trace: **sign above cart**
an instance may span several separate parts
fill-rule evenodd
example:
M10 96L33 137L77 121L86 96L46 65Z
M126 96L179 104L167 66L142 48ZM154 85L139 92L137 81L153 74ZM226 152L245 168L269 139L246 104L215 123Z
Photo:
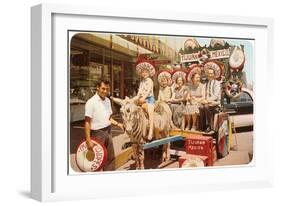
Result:
M199 50L199 52L188 54L180 54L180 62L183 63L191 62L200 61L201 56L201 52ZM210 51L210 58L208 59L218 59L229 58L230 56L230 50L228 49L222 49L220 50Z

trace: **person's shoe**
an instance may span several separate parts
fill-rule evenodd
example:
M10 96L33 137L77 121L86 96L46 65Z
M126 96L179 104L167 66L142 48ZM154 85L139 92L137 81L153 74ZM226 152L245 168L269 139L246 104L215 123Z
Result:
M196 129L197 128L193 127L192 126L191 131L196 131Z

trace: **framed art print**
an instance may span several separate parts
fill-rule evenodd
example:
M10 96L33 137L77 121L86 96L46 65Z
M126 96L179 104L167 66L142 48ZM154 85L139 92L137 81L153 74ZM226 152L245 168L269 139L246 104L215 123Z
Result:
M174 13L167 18L165 14L160 12L134 11L113 11L107 8L80 8L68 6L43 4L31 8L32 20L32 150L31 189L32 197L40 201L108 197L142 194L171 193L233 188L272 186L272 149L273 136L267 114L267 109L272 103L261 97L270 94L263 84L272 85L269 77L273 74L272 63L272 20L264 18L214 16Z

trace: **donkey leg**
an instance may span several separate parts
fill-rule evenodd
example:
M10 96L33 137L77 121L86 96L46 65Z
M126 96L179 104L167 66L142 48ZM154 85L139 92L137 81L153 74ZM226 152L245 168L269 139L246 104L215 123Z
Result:
M165 144L163 145L162 154L162 162L164 162L170 160L170 143ZM169 132L167 131L162 132L164 133L163 137L165 138L166 137L169 135Z
M139 145L139 167L140 165L139 169L143 169L141 170L145 169L144 164L144 152L143 145Z
M149 119L149 131L147 139L148 137L148 140L152 140L153 136L154 126L154 105L150 104L147 104L147 107Z
M166 152L166 144L164 144L162 148L162 152L161 163L165 162Z
M166 149L166 161L169 161L171 159L170 156L170 143L168 143Z
M170 150L169 152L170 147L170 143L166 144L163 145L162 158L162 162L165 162L170 160Z
M165 162L166 156L166 145L165 143L162 147L162 152L161 163ZM162 138L163 138L167 137L165 132L162 131Z
M133 155L135 159L136 170L137 169L139 168L138 150L138 145L137 144L133 144L132 147L133 151Z

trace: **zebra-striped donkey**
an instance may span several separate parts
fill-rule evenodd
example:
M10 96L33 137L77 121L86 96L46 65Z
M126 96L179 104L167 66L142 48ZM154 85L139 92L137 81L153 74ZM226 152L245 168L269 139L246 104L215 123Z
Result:
M149 123L148 118L143 108L139 106L132 100L127 97L124 99L122 99L111 97L113 101L121 106L120 112L124 121L124 128L130 139L132 143L133 153L136 163L136 169L144 169L144 151L143 146L146 140L148 134L149 128ZM168 137L170 129L173 127L172 118L172 113L168 105L164 102L156 102L155 106L154 115L154 140L163 138ZM166 143L163 147L162 158L162 162L166 161L170 159L169 149L170 145Z

